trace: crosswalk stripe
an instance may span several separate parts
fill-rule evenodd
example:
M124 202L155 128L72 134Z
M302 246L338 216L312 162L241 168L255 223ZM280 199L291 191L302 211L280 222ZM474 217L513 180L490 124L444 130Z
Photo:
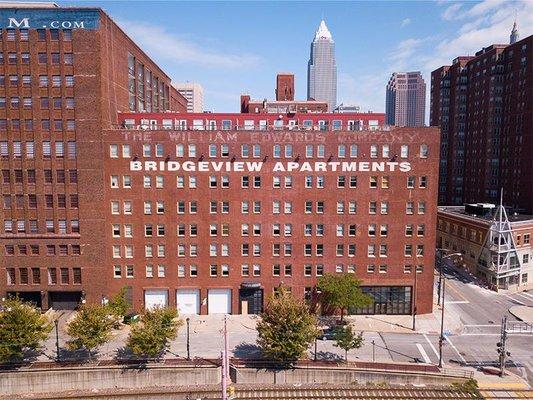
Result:
M436 349L426 334L423 334L423 335L430 346L430 347L436 356L438 360L439 356L439 355ZM444 361L443 364L444 366Z
M429 357L424 349L420 343L416 343L416 345L423 358L426 363L430 364L431 362L430 358Z

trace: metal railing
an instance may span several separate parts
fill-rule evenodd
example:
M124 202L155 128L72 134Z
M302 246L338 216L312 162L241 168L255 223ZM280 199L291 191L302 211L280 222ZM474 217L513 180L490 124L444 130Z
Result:
M261 132L284 131L321 132L369 132L390 131L394 128L388 125L368 126L359 126L353 127L349 126L340 128L329 126L324 127L316 125L310 127L297 125L293 126L289 125L277 126L272 125L260 126L233 125L229 127L217 126L178 126L158 124L122 124L118 125L113 125L113 129L123 130L158 131L162 130L192 132L193 131L247 131L252 132L256 131Z

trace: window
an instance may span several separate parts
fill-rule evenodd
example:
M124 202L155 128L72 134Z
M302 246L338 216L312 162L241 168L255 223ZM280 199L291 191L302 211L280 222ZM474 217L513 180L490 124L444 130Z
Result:
M377 188L378 186L378 177L376 176L370 176L369 185L370 188Z
M407 145L401 145L400 157L403 158L407 158L409 155L409 146Z
M423 176L419 177L419 188L427 188L427 178L426 176Z
M389 176L382 176L381 179L381 188L386 189L390 188L389 187Z
M374 144L373 143L370 147L370 157L373 158L377 158L378 156L378 146Z
M420 147L420 158L427 158L428 154L428 146L425 144L421 144Z

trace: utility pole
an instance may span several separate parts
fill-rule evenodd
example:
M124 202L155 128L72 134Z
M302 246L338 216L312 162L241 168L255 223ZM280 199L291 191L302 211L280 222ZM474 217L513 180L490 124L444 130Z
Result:
M446 279L444 278L442 282L442 297L441 318L441 327L439 341L439 368L442 368L443 362L443 343L445 339L444 336L444 322L445 300L445 285Z
M500 369L499 376L503 378L505 367L506 357L511 355L511 353L506 351L506 347L507 333L506 329L507 321L507 316L502 317L501 334L500 342L497 343L497 350L499 354Z
M187 342L186 341L187 356L187 360L190 360L190 319L188 316L186 319L187 328L186 332L186 336Z
M443 256L440 250L437 250L438 258L439 273L438 292L438 303L436 304L440 305L441 299L441 289L442 285L443 269Z
M375 340L372 340L372 357L374 363L375 361Z
M227 316L225 313L224 318L224 343L225 363L225 368L227 376L229 377L229 347L227 329Z
M223 350L221 353L221 372L222 378L221 380L222 400L227 400L227 383L226 379L225 360L225 355Z
M221 371L222 377L221 381L222 387L222 400L228 400L228 389L229 367L229 350L227 334L227 315L224 315L223 340L223 350L221 353Z
M415 264L414 273L414 283L412 301L413 301L413 305L412 318L413 316L412 323L412 330L415 331L416 329L416 323L417 305L416 300L417 302L417 295L416 297L417 287L417 268Z
M55 319L54 321L56 337L56 358L57 362L59 362L61 361L60 357L59 338L59 334L58 323L59 325L58 319Z

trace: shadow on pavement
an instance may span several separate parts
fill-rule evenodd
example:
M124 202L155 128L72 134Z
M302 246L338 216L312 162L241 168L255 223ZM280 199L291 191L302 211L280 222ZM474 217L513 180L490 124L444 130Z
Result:
M233 351L234 357L238 358L247 359L255 359L262 358L262 352L259 346L250 343L246 343L242 342L236 346Z

